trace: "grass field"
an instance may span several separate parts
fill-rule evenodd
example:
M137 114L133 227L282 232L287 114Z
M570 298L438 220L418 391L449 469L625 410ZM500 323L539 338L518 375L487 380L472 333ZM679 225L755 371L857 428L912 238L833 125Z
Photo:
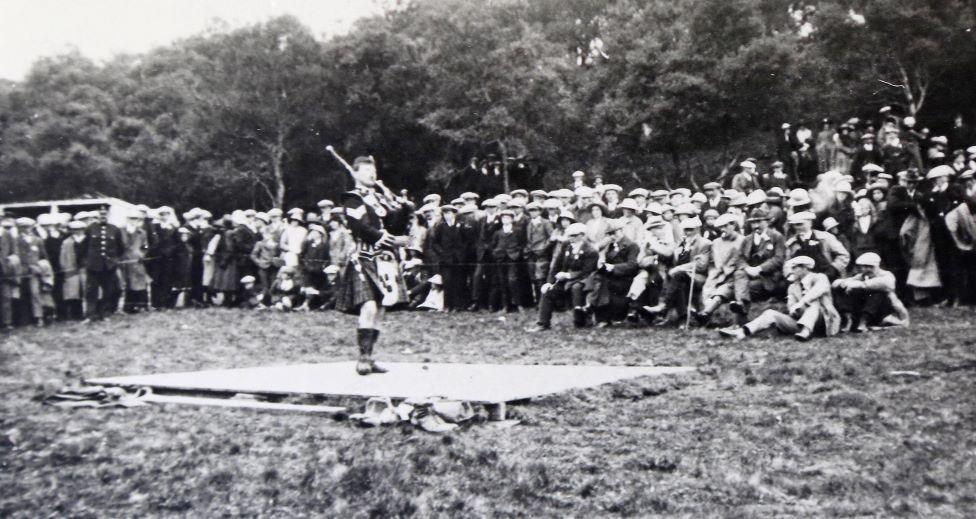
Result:
M41 405L38 398L47 389L82 377L349 359L354 356L353 318L336 314L276 314L213 309L121 317L103 323L21 330L0 339L0 385L5 397L0 405L0 517L282 516L603 516L607 515L766 516L881 516L976 517L976 314L971 309L915 311L912 329L800 343L773 336L734 343L720 341L714 331L556 330L539 336L522 333L534 316L510 316L504 322L489 314L394 314L378 346L379 359L450 362L618 364L647 363L697 366L697 374L671 378L646 378L546 397L510 409L523 424L506 430L482 424L441 437L403 427L364 429L323 417L229 409L155 406L118 410L66 410ZM922 376L890 376L891 370L915 370Z

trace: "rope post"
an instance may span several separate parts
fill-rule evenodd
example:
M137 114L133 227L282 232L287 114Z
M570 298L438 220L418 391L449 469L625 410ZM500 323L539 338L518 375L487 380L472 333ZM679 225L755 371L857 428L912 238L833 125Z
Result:
M697 267L693 258L692 265L692 269L690 275L690 284L687 308L686 313L686 322L685 327L686 329L690 328L691 315L694 296L694 292L695 280Z

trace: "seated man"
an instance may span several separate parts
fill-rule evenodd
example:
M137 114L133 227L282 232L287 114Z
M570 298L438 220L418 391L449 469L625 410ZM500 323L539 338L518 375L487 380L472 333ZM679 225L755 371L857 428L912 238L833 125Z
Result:
M858 257L855 262L858 272L850 277L833 281L834 298L842 319L841 329L849 323L851 332L861 332L861 320L866 319L866 324L871 327L892 326L907 326L909 322L909 315L906 308L895 293L896 282L894 274L880 268L881 258L877 253L869 252Z
M566 229L565 234L569 242L554 259L547 281L540 289L542 296L539 309L539 320L537 326L527 331L534 332L550 329L552 315L555 309L565 305L568 298L574 309L574 326L579 327L585 326L586 314L585 309L585 284L590 275L596 271L599 257L597 250L585 240L586 226L580 223L573 223Z
M762 301L781 294L786 289L782 272L785 256L785 238L780 232L770 227L769 213L762 208L753 210L748 219L752 234L747 237L744 246L740 268L735 272L736 293L741 295L740 303L742 307L736 310L741 314L748 314L749 306L753 301Z
M806 256L812 258L815 262L814 272L826 274L832 280L842 277L845 273L850 260L850 254L833 234L825 231L814 230L813 226L816 216L813 212L804 211L793 214L787 220L795 235L786 241L786 258L794 258L800 256Z
M729 338L742 339L773 327L781 333L794 335L797 340L806 341L816 333L831 336L837 334L840 328L840 316L833 304L829 280L825 274L814 272L816 261L808 256L799 256L786 262L786 267L790 272L791 284L788 289L787 301L789 315L769 308L754 320L742 326L731 327L720 330L721 335Z
M674 250L673 259L674 267L668 271L668 277L660 301L656 306L642 308L648 315L657 315L665 312L669 313L657 321L655 325L663 325L675 322L687 311L693 298L690 293L694 288L699 291L704 282L707 271L707 260L712 243L701 236L702 223L697 216L682 221L680 225L684 237Z
M700 324L707 324L714 312L723 304L729 302L735 303L730 307L739 315L740 325L744 320L745 314L741 313L749 294L735 292L737 288L744 292L741 285L737 285L734 281L734 275L741 263L742 253L746 239L738 230L738 220L732 215L727 213L718 217L715 222L715 226L721 233L719 238L713 241L707 258L708 268L708 274L703 289L704 307L695 315Z
M659 301L664 275L673 255L675 244L672 230L659 215L652 215L648 217L639 247L637 260L638 270L632 281L627 296L630 309L628 320L635 323L640 321L639 311L643 306L656 305Z
M618 219L608 221L607 234L610 241L602 251L604 260L589 279L589 289L585 311L593 310L599 327L609 326L614 320L619 320L625 317L628 306L626 296L638 269L637 260L639 250L638 246L624 235L626 223Z

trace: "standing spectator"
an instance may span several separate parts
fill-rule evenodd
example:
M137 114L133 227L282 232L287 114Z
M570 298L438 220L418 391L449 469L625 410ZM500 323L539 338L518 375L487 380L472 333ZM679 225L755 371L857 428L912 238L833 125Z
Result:
M500 224L493 235L490 248L494 264L493 273L493 283L491 288L490 305L497 304L500 311L516 311L519 306L518 265L521 261L524 248L524 235L518 232L515 225L513 212L508 208L499 212Z
M760 189L760 184L756 174L756 163L747 160L740 163L741 171L734 176L731 184L731 188L736 191L747 195L754 190Z
M71 221L68 225L70 235L62 241L59 253L59 263L63 272L63 298L65 309L64 318L72 320L80 320L84 317L82 299L85 292L85 272L80 253L80 249L85 238L85 224L80 221Z
M3 217L0 232L0 316L4 330L10 330L13 325L13 309L16 294L19 290L19 279L21 268L16 251L15 221L9 217Z
M157 221L154 226L157 238L153 250L156 256L155 271L148 272L152 279L151 286L151 292L152 306L159 309L172 308L174 304L172 286L173 262L173 256L179 243L178 231L179 223L172 208L164 206L157 209Z
M465 279L461 264L464 260L465 240L465 231L458 219L458 209L452 205L441 206L442 220L434 226L431 235L430 249L437 262L437 273L441 274L443 282L444 298L444 309L450 311L463 310L466 306L465 301Z
M818 172L823 173L830 170L835 161L836 147L834 140L834 136L836 132L830 119L826 118L821 121L821 128L816 137L816 151L818 163Z
M796 152L799 147L796 141L795 136L791 130L791 125L788 123L783 123L780 130L777 134L776 145L777 158L786 165L786 169L789 175L796 179L796 172L797 156Z
M847 123L840 125L837 132L834 136L834 151L833 160L831 164L831 170L846 174L852 171L853 158L858 144L856 137L853 133L853 127Z
M765 190L769 190L773 188L778 188L784 191L789 189L790 179L783 170L784 164L780 161L774 161L771 166L772 171L762 175L760 182Z
M172 258L172 297L175 307L180 308L185 307L191 299L193 284L192 278L193 272L194 248L191 242L194 232L186 227L180 227L177 232L179 240L175 247Z
M255 266L257 271L258 291L260 292L262 301L267 301L270 297L271 286L276 276L277 268L284 264L278 257L278 242L276 238L274 229L269 226L264 229L261 239L256 242L251 253L251 259Z
M134 212L128 216L125 227L121 231L123 250L121 269L122 276L125 286L124 306L123 310L128 313L134 313L147 310L149 303L148 299L149 277L143 262L148 246L147 237L141 223L142 218L140 213Z
M38 223L40 227L40 234L44 244L45 251L53 272L54 280L51 293L54 303L54 312L51 318L63 318L65 311L63 301L63 276L60 264L60 249L64 236L61 231L61 222L58 215L45 213L38 216Z
M317 309L322 303L319 297L321 291L325 290L327 285L325 270L330 264L329 242L325 238L326 232L323 226L319 224L310 224L309 228L308 237L304 245L300 260L304 288L307 296L303 305L303 309Z
M849 174L862 182L867 182L863 177L862 168L868 164L883 164L883 157L881 152L877 147L875 143L875 136L871 133L866 133L861 136L861 143L854 153Z
M344 210L341 208L336 208L332 210L332 215L328 223L328 236L330 255L330 264L336 266L339 270L340 277L344 271L344 269L355 250L355 243L351 234L345 224L344 215ZM422 239L417 243L422 243Z
M113 313L117 306L120 292L118 266L124 252L121 230L107 221L108 209L102 206L97 213L97 220L87 228L84 239L81 243L81 250L86 272L86 296L89 318L93 320L101 320L108 314Z
M41 261L47 261L46 251L43 242L34 232L35 220L28 218L17 218L16 223L18 228L17 253L22 270L22 276L20 280L20 296L21 319L26 321L28 319L39 326L44 326L44 311L41 290L41 278L42 270Z
M975 143L974 135L971 126L965 123L964 118L962 114L956 114L954 118L952 127L948 133L948 149L953 150L963 149Z
M542 207L534 202L527 205L527 209L530 218L526 228L526 248L525 252L526 258L529 263L529 276L533 286L534 300L538 300L541 295L540 290L548 277L548 270L551 260L552 243L550 239L554 229L552 222L542 217Z
M952 196L949 190L949 180L953 173L952 167L945 165L940 165L930 170L926 176L926 180L931 181L931 189L918 198L919 206L928 222L931 241L940 280L944 293L944 304L954 306L958 303L958 284L957 275L958 252L950 232L946 224L945 217L959 203Z

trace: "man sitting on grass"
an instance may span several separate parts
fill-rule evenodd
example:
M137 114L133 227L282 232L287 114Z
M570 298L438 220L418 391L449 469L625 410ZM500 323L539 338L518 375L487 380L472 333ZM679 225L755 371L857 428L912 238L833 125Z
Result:
M740 339L753 335L770 328L776 328L780 333L793 334L797 340L806 341L816 333L828 336L836 335L840 328L840 316L833 304L830 282L825 274L814 272L816 261L808 256L798 256L786 262L786 267L790 274L791 284L788 289L787 301L789 315L769 308L757 318L741 327L737 326L720 330L720 334L725 337Z
M851 332L861 332L862 318L869 327L906 326L909 322L909 313L895 293L896 281L892 273L880 268L881 258L877 253L867 252L858 257L855 262L859 272L850 277L833 281L834 297L842 317L842 330L849 324Z
M585 284L592 273L596 271L599 258L599 252L585 240L586 225L574 222L564 231L570 243L555 259L547 282L541 288L541 299L539 307L539 320L537 325L527 331L536 332L550 329L553 311L558 307L563 306L569 300L573 307L574 325L578 328L586 325L585 297Z

